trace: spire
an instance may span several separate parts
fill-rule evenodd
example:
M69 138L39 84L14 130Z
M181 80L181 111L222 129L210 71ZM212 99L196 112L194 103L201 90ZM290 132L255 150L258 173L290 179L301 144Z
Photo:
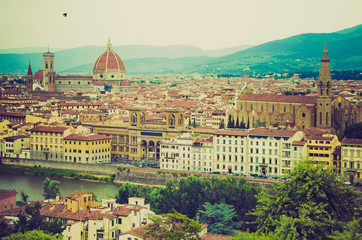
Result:
M327 46L327 42L325 42L325 47L323 53L323 58L328 58L328 51Z
M110 41L110 37L108 40L107 47L107 51L112 51L112 45Z
M30 66L30 62L29 60L29 65L27 75L29 75L27 76L32 75L31 64Z

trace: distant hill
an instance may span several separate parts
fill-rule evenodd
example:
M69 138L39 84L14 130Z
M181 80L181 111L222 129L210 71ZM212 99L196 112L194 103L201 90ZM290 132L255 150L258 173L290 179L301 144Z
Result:
M137 45L123 45L121 46L113 46L114 51L119 54L124 61L130 59L137 59L146 58L146 65L150 64L149 58L180 58L191 57L220 56L238 51L242 49L245 49L250 46L242 46L230 48L205 51L198 47L186 45L159 46ZM106 47L104 46L86 46L76 48L61 50L60 48L55 55L55 68L56 72L68 72L72 73L79 72L88 72L90 75L93 66L84 71L86 66L89 66L93 64L101 53L105 51ZM7 49L0 50L0 73L20 73L24 74L30 61L34 72L35 71L42 68L42 53L48 48L37 47L31 48ZM176 60L175 64L180 63L180 66L172 69L179 69L185 65L183 60ZM196 64L194 60L190 60L191 63ZM160 65L151 64L155 67ZM134 60L134 62L138 62L141 60ZM136 71L138 70L131 69L131 71ZM52 48L51 52L55 52ZM165 65L167 69L170 67ZM165 64L169 61L164 61ZM190 64L186 64L188 67Z
M154 46L138 45L114 46L114 50L118 53L125 62L127 73L134 74L171 73L190 73L194 72L205 73L225 73L238 74L249 73L286 72L319 71L321 59L325 42L327 42L332 70L362 70L362 24L354 27L331 33L307 33L269 42L256 46L241 46L230 48L205 51L197 47L185 45L169 46ZM84 47L62 50L55 53L55 70L59 73L75 73L91 74L94 62L101 53L105 50L105 46L86 46ZM30 59L34 72L42 67L42 57L40 53L9 54L0 54L0 73L25 73Z
M322 56L325 42L327 42L329 53L331 60L331 67L336 70L345 70L362 69L362 48L360 47L362 42L362 25L358 25L354 27L333 33L311 33L298 35L283 39L269 42L240 51L236 53L214 59L206 64L197 68L201 72L243 72L243 69L250 68L250 71L263 72L267 72L271 71L275 72L313 71L318 70L320 66L320 59Z

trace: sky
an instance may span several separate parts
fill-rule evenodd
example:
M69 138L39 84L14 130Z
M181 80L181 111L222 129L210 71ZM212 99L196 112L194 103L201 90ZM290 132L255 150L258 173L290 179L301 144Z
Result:
M184 44L197 46L205 50L225 48L247 44L254 45L303 33L332 32L362 24L362 0L0 0L0 49L42 46L49 46L53 48L71 48L89 45L105 46L109 37L113 45L155 45L159 46ZM62 16L65 11L68 17Z

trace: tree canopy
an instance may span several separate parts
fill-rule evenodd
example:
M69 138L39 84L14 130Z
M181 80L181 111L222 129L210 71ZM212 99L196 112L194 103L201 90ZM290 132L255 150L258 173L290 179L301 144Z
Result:
M233 229L241 228L241 223L236 220L237 215L235 210L233 206L224 203L216 204L211 204L207 202L201 206L203 207L198 210L198 222L208 224L208 232L218 234L229 235L233 235L234 233Z
M358 201L361 195L344 184L343 182L336 178L337 176L332 169L324 169L323 166L310 164L308 161L302 161L286 175L290 177L288 181L276 184L273 190L274 196L264 191L258 195L258 204L251 214L255 216L259 232L276 232L285 239L324 239L332 232L338 221L348 221L352 219L355 212L355 208L359 207Z
M61 236L57 236L46 233L40 230L31 230L33 231L28 231L23 233L21 232L16 233L12 234L9 236L2 238L2 240L61 240L62 238Z
M47 199L52 198L56 198L56 195L59 194L60 196L60 183L59 181L51 180L47 176L42 185L44 190L44 197Z
M144 236L145 240L149 239L162 240L160 239L171 240L178 240L182 239L186 240L191 239L200 239L198 234L202 229L200 224L189 218L187 216L177 212L178 211L174 211L174 213L163 214L162 217L156 216L150 218L153 223L149 224L146 229L146 232Z

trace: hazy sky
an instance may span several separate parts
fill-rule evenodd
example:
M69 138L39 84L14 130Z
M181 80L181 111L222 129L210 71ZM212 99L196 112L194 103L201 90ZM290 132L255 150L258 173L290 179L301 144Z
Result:
M109 36L114 45L134 44L165 45L185 44L198 46L204 49L224 48L246 44L256 45L261 43L307 32L331 32L354 26L362 23L362 0L0 0L0 49L34 46L49 46L53 48L68 48L89 45L106 45ZM68 12L67 18L62 16L63 12Z

